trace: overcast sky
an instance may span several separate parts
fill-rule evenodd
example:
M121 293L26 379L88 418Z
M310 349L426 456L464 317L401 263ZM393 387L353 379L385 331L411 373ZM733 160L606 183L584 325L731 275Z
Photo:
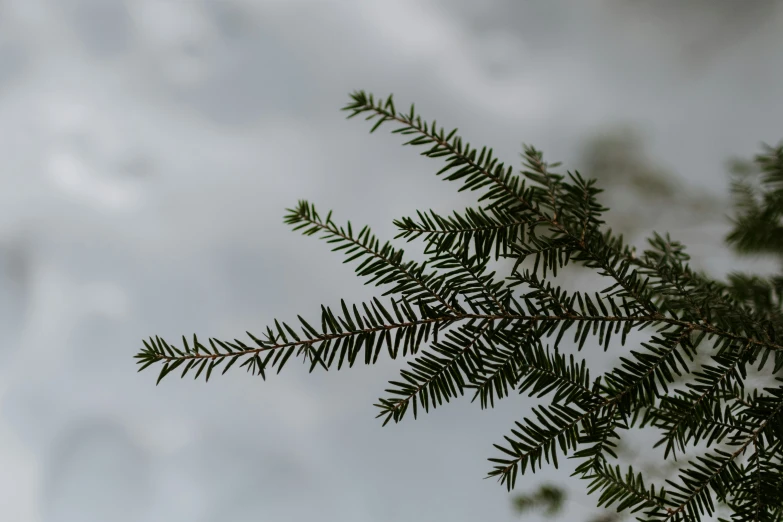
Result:
M355 88L395 97L399 108L415 102L421 114L459 132L472 145L489 144L507 162L517 162L521 142L534 144L551 160L576 161L582 139L609 126L628 122L645 132L651 154L689 186L719 195L726 194L725 159L759 152L758 143L783 140L783 10L780 2L584 0L543 1L487 0L302 1L288 0L0 0L0 494L2 520L25 522L407 521L514 521L507 491L485 476L494 444L533 403L516 397L487 412L465 399L421 418L381 428L372 406L403 362L311 375L294 363L266 382L236 369L207 383L169 378L156 388L154 370L137 374L133 357L150 334L177 341L182 334L231 338L262 331L273 319L318 318L320 305L363 300L375 294L322 242L293 233L281 222L286 209L307 198L339 220L371 225L380 237L393 237L392 220L429 207L445 212L472 202L433 175L440 167L383 130L369 136L369 125L338 111ZM567 504L566 521L580 519L595 502L575 495ZM519 481L520 490L538 483L535 477Z

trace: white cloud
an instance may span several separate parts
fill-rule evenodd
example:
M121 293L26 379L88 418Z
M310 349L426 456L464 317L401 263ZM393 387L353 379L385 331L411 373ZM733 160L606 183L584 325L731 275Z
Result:
M554 98L542 86L534 68L522 68L525 58L530 56L521 39L507 33L499 33L492 36L488 42L477 40L456 17L451 16L447 10L439 9L433 1L403 0L391 3L381 4L359 1L345 10L355 15L356 22L382 49L386 59L412 66L421 65L432 69L442 88L451 91L480 110L489 112L493 117L537 119L543 118L551 111ZM517 69L502 78L490 78L484 66L488 53L496 53L499 46L505 47L506 59Z
M39 512L39 499L37 493L39 489L40 476L39 457L5 425L0 422L0 460L3 464L0 468L0 512L5 520L36 522L40 521Z
M83 202L93 206L99 210L120 211L128 211L136 209L140 199L139 190L128 180L110 180L99 177L95 169L90 167L85 160L69 150L55 150L50 153L47 163L48 174L54 185L65 194L78 202Z

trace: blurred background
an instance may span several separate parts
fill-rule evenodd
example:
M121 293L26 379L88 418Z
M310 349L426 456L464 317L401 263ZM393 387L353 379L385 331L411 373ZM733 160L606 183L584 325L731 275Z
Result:
M676 0L481 0L309 1L281 0L0 0L0 519L14 522L183 521L508 521L520 519L511 494L492 480L484 480L495 443L535 402L520 395L483 412L466 398L418 418L382 428L372 405L405 363L396 361L313 375L294 363L265 382L237 368L206 383L169 377L156 387L154 369L138 374L132 357L151 334L176 342L182 334L246 339L245 332L261 332L273 319L318 318L321 306L366 299L381 292L362 283L323 242L291 232L281 221L286 209L303 197L340 222L371 225L381 238L394 237L393 219L431 208L445 214L475 201L433 175L442 165L422 157L384 126L371 137L362 119L345 121L340 109L355 88L394 97L399 108L414 102L421 115L459 133L474 146L491 145L502 160L518 165L521 141L537 146L548 159L602 180L611 221L642 245L649 230L667 231L690 247L696 265L717 276L740 266L764 271L764 261L735 260L721 245L728 226L728 159L749 157L783 138L783 3L779 1ZM550 469L518 481L519 491L533 490L547 479L570 491L558 518L577 521L598 512L578 482ZM529 511L525 520L541 520L547 513Z

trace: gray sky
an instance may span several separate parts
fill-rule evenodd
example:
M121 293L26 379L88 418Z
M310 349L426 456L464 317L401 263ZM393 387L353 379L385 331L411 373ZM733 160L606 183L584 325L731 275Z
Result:
M612 124L631 123L647 133L651 155L690 185L722 196L726 191L725 158L755 154L761 141L776 143L783 137L783 10L780 2L693 1L683 8L679 2L458 0L332 1L256 0L7 0L0 2L0 408L0 509L3 519L23 522L337 520L342 522L515 520L505 489L485 477L493 446L533 403L514 397L485 412L465 399L421 418L381 428L372 406L403 362L311 375L294 363L265 383L237 369L207 384L170 377L156 388L154 371L136 374L133 358L144 337L157 334L176 342L182 334L231 338L262 330L273 319L317 318L320 305L363 300L375 294L322 242L293 233L281 222L286 209L302 197L335 212L335 220L370 224L381 237L393 237L392 220L426 207L446 212L473 201L433 175L440 167L383 130L369 136L369 125L338 112L354 88L394 95L399 107L415 102L421 114L459 132L472 145L490 144L507 162L517 162L520 141L537 145L552 160L575 161L583 137ZM583 515L594 500L574 497L567 507L566 519ZM520 480L520 490L539 479Z

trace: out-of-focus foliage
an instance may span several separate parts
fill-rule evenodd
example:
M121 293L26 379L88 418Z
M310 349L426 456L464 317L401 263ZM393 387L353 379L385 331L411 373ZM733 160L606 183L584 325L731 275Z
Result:
M618 232L631 237L659 223L663 215L675 212L681 225L696 226L719 217L722 202L712 195L697 189L682 186L672 174L649 157L642 132L627 125L607 130L593 135L586 139L579 162L585 175L597 179L604 191L604 203L613 210L606 216L607 224Z
M783 260L783 154L779 148L765 146L765 151L752 161L733 160L730 165L734 176L731 189L735 205L734 229L727 237L728 244L742 254L759 254L773 255Z
M514 499L514 506L518 512L523 513L532 510L541 510L547 516L553 516L559 513L562 509L565 495L563 489L550 484L543 484L535 491L531 493L517 495Z

